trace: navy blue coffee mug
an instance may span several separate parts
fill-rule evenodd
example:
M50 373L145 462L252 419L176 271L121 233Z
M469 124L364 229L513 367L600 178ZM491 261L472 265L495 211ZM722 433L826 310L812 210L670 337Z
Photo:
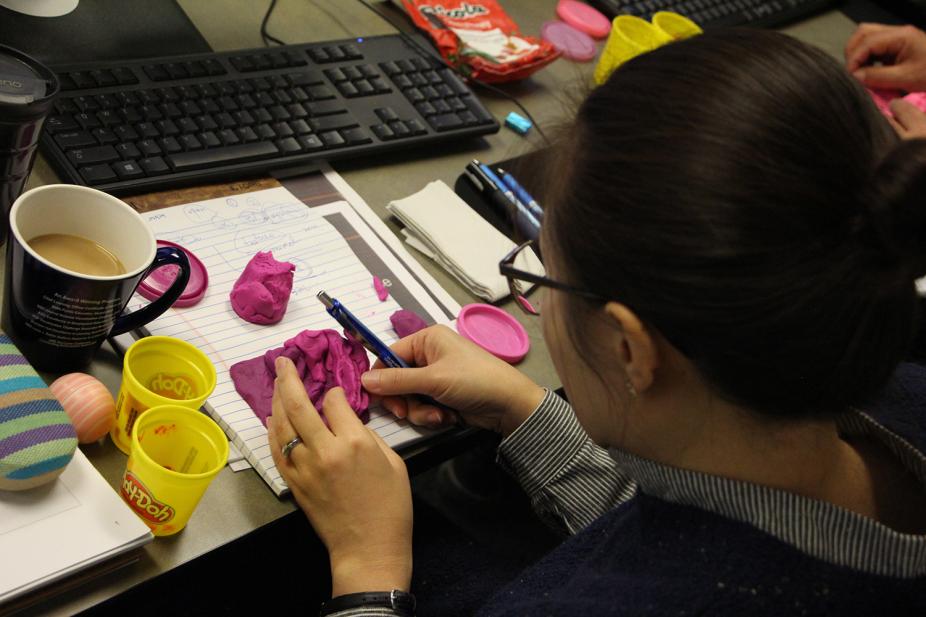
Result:
M121 200L91 188L73 185L48 185L26 191L13 203L10 213L4 288L2 327L36 369L52 372L65 372L87 366L106 337L139 328L163 314L183 292L189 279L190 268L187 256L177 248L158 248L153 234L139 214ZM51 235L76 237L96 243L118 259L124 272L107 276L88 274L74 269L77 265L54 262L40 255L30 244L38 238ZM132 313L121 315L139 283L153 270L166 265L178 265L180 271L172 286L157 300Z

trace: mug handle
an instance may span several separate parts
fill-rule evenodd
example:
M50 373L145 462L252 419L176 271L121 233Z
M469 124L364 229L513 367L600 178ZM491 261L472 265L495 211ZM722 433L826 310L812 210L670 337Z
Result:
M161 247L157 249L154 261L138 281L142 282L154 269L169 265L177 265L180 269L179 274L170 287L162 296L141 309L118 317L109 335L114 336L139 328L152 321L165 312L178 299L185 289L189 281L191 269L187 255L177 247Z

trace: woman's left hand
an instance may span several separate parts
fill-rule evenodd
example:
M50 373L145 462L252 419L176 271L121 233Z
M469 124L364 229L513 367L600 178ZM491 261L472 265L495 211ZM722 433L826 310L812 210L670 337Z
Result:
M890 123L901 138L906 140L911 139L921 139L926 138L926 115L918 108L909 102L902 99L895 99L890 103L890 107L893 114L893 118L889 118Z
M332 575L332 596L365 591L409 590L412 566L412 505L409 478L403 461L379 436L363 425L347 402L342 389L336 387L327 393L323 402L323 411L331 428L326 426L312 404L292 362L282 357L276 360L277 376L273 399L273 414L268 420L269 444L275 464L329 552ZM297 436L302 440L285 458L282 454L282 447Z

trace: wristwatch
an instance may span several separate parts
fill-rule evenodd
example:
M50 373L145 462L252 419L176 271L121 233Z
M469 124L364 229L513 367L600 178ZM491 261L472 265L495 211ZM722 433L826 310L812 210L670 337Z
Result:
M390 608L402 617L415 617L416 600L413 594L396 589L388 592L364 592L347 594L336 597L322 604L319 610L319 617L325 617L348 609L366 607L375 607Z

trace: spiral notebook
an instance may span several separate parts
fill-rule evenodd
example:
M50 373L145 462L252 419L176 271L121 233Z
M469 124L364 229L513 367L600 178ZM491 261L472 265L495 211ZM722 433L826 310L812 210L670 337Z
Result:
M173 241L193 251L209 270L209 288L204 299L194 307L172 309L146 327L150 334L171 336L186 340L206 353L217 367L217 387L205 406L236 447L278 496L288 489L273 463L265 428L236 390L228 372L232 364L264 354L305 329L339 328L315 296L320 289L340 300L388 345L397 339L388 317L398 309L411 309L432 323L447 323L459 308L426 272L403 261L401 245L388 247L357 210L368 207L354 194L350 203L341 192L328 195L328 201L308 206L285 187L280 186L188 203L142 213L158 238ZM277 259L296 264L292 297L283 321L265 327L244 322L233 311L228 300L232 286L254 252L270 250ZM427 437L432 432L411 425L373 407L368 425L395 448ZM377 297L371 280L375 274L388 286L389 296L383 303ZM129 306L134 309L148 302L137 296ZM340 181L333 172L325 172L326 180Z

